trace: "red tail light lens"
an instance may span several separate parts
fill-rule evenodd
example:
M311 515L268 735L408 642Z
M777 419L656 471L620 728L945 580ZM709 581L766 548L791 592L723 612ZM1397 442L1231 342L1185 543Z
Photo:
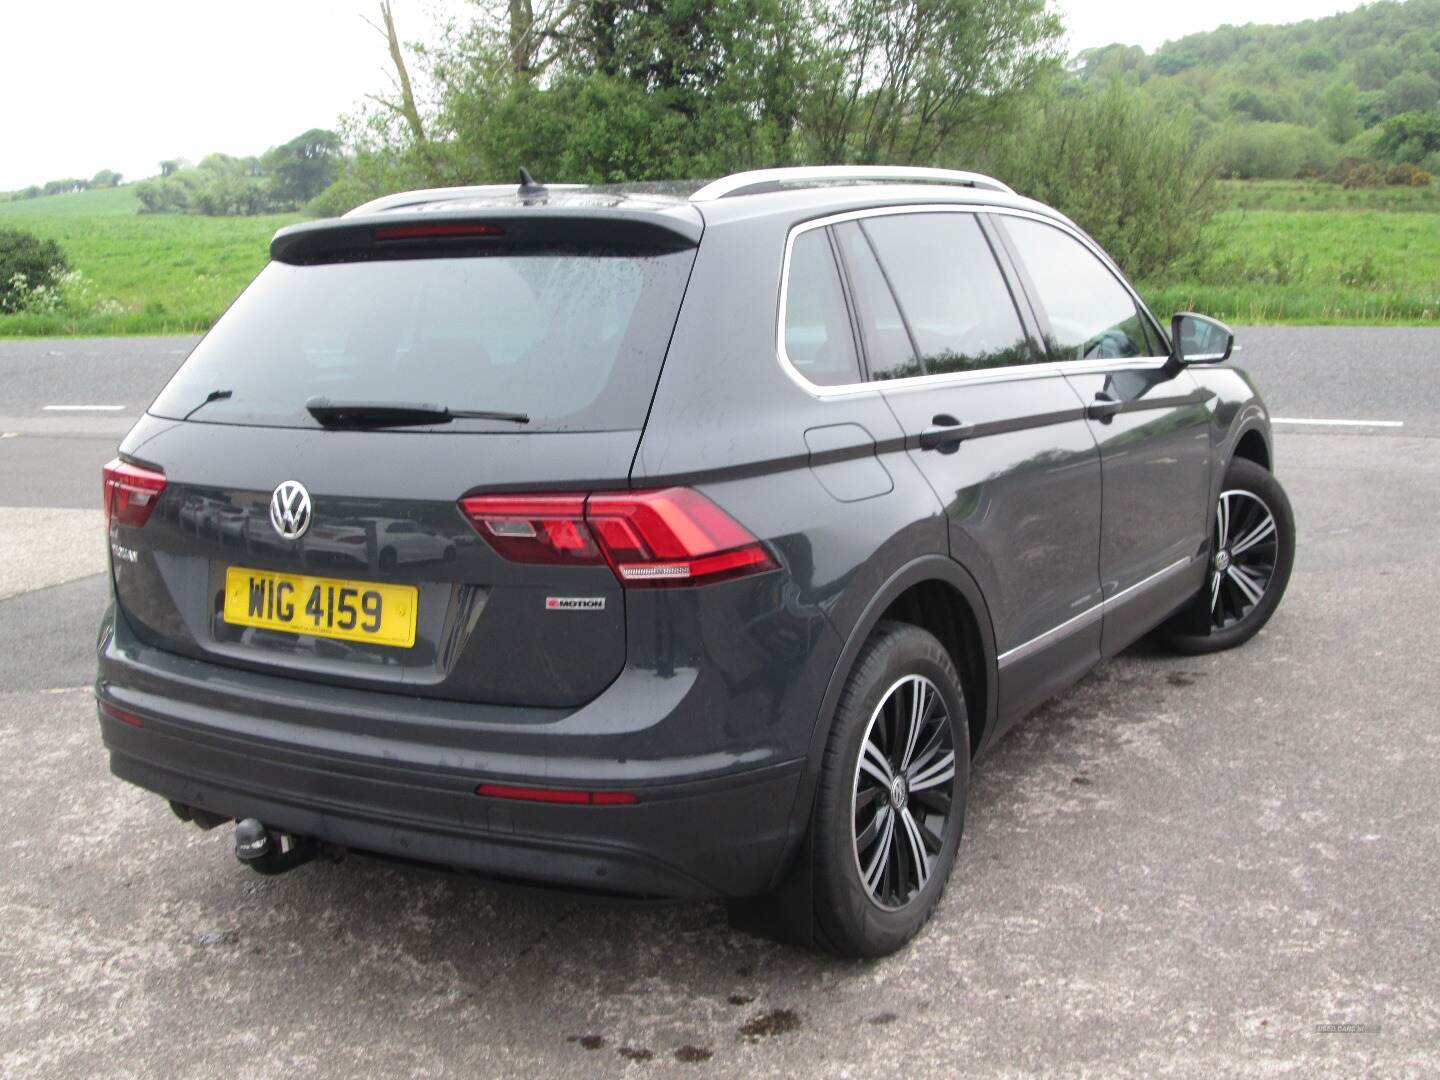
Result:
M578 495L485 495L461 499L461 507L475 528L501 556L516 562L575 565L608 563L622 584L631 587L703 584L775 568L775 562L757 538L702 494L682 487L659 490Z
M113 519L126 526L139 527L145 524L164 490L167 483L163 473L123 462L117 458L103 468L104 502L107 531Z

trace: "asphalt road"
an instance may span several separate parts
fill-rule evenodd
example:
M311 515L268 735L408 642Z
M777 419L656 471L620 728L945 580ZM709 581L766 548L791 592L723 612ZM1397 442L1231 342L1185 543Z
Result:
M1301 539L1286 603L1260 638L1233 654L1181 660L1139 646L1024 722L978 772L957 871L939 912L915 947L877 964L846 964L734 933L717 905L626 906L506 890L349 861L264 880L234 863L229 832L181 826L161 801L109 778L89 695L92 637L106 598L98 468L189 346L184 339L0 342L0 919L0 1073L6 1076L611 1075L619 1072L743 1076L1115 1075L1428 1076L1440 1071L1440 742L1435 612L1440 600L1440 330L1272 329L1242 331L1243 357L1280 418L1403 421L1403 428L1281 426L1276 468L1294 499ZM122 405L113 412L44 410L54 405Z

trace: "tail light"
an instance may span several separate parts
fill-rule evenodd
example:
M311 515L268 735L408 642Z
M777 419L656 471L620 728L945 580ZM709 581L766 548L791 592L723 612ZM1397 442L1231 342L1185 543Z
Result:
M167 483L163 473L124 462L116 458L103 468L105 520L107 531L113 519L126 526L139 527L145 524L164 490Z
M684 487L649 491L552 495L483 495L461 499L461 508L474 527L500 556L514 562L573 565L608 564L622 584L631 587L704 584L773 569L776 563L756 537L703 495Z

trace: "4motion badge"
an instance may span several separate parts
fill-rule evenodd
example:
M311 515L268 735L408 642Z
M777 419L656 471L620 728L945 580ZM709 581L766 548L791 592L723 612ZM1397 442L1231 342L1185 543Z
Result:
M578 611L603 610L606 605L606 597L546 597L545 608L550 611Z

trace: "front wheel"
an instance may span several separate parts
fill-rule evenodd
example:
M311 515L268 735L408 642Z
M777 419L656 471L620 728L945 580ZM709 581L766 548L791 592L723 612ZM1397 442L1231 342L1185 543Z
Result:
M888 622L880 624L861 652L840 699L824 759L814 815L814 918L821 940L834 951L849 957L878 957L894 952L916 935L934 911L953 866L962 832L970 759L966 708L960 681L948 653L934 636L914 625Z
M1161 626L1156 635L1175 651L1188 654L1208 653L1239 646L1257 634L1274 613L1286 589L1294 561L1295 523L1288 497L1275 477L1262 466L1239 458L1228 467L1216 509L1210 568L1203 588L1192 605Z

